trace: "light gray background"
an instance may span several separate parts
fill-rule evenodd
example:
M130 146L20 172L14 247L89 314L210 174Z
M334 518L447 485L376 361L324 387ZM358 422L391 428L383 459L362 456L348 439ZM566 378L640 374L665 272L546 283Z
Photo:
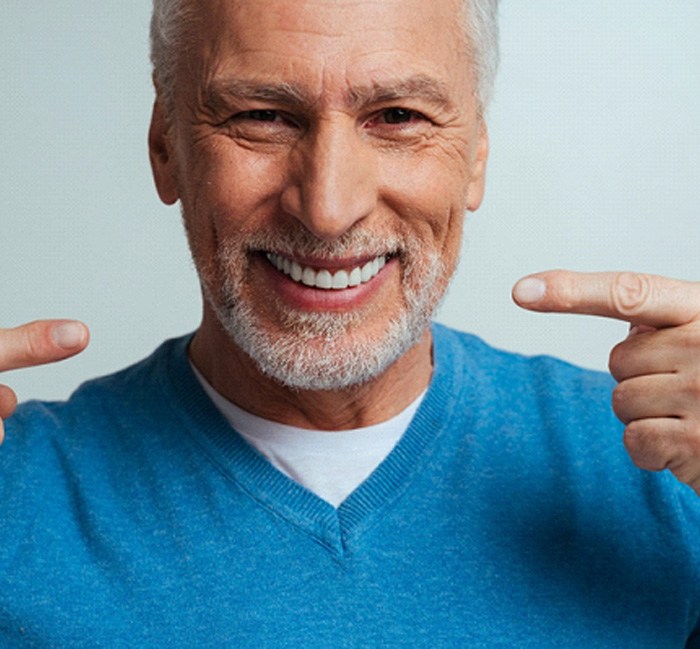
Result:
M586 366L604 369L609 348L626 333L625 325L596 318L531 314L517 309L510 300L510 285L523 274L559 266L579 270L630 269L700 280L700 3L696 0L649 0L565 2L558 0L504 0L502 7L502 65L490 117L492 148L485 205L468 220L462 263L439 320L475 332L495 345L526 353L551 353ZM81 318L92 327L92 345L83 355L62 364L4 374L3 381L13 385L22 398L63 398L86 378L115 370L149 353L162 339L195 329L199 316L198 287L181 230L178 210L160 205L152 188L145 141L152 96L147 58L147 26L150 2L129 0L1 0L0 15L0 327L44 317Z

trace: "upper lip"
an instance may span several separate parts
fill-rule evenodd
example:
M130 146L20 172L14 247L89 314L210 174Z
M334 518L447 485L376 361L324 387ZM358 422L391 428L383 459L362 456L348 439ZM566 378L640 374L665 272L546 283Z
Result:
M378 257L383 256L388 259L393 254L389 252L381 252L356 256L340 258L331 258L319 256L308 256L293 254L286 252L271 250L260 250L261 254L271 253L285 258L297 263L303 267L309 267L320 270L325 269L329 271L334 271L353 268L362 266Z

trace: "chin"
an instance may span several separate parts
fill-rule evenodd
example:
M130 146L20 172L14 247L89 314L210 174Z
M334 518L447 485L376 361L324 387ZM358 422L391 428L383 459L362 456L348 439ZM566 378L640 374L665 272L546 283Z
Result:
M233 343L248 355L262 374L289 389L309 391L338 391L367 383L380 376L412 347L420 341L430 324L432 309L419 315L404 311L378 332L357 322L357 314L301 314L294 325L276 329L266 328L249 309L238 306L231 309L216 309L219 322Z

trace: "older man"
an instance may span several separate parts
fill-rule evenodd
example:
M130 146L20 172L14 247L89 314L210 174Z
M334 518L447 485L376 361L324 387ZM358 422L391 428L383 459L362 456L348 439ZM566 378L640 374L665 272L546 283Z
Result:
M700 647L700 499L668 473L649 473L633 467L619 441L622 431L610 408L611 380L546 358L526 359L498 352L471 337L429 324L455 266L464 212L480 207L488 147L484 115L496 62L496 1L155 0L152 55L157 94L148 140L157 190L166 203L180 202L204 298L203 321L195 335L165 343L151 358L114 376L88 383L63 404L26 404L7 423L8 440L1 454L0 630L5 644L37 646L377 646ZM681 480L700 490L698 368L700 299L697 286L635 274L581 276L553 272L525 279L515 289L515 298L528 308L601 314L633 321L635 333L612 353L616 413L626 422L625 445L640 467L671 470ZM42 322L1 333L1 366L7 368L61 359L85 348L88 335L83 324ZM0 408L5 418L15 405L7 387Z

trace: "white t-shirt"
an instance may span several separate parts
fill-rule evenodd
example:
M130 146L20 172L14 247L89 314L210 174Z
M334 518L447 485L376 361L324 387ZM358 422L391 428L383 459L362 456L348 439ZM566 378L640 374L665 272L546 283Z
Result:
M192 365L195 374L207 394L235 430L252 446L280 471L336 507L367 478L391 451L407 429L424 396L424 392L402 412L387 421L368 427L339 431L322 431L299 428L268 420L247 412L225 398L211 386L196 368Z

